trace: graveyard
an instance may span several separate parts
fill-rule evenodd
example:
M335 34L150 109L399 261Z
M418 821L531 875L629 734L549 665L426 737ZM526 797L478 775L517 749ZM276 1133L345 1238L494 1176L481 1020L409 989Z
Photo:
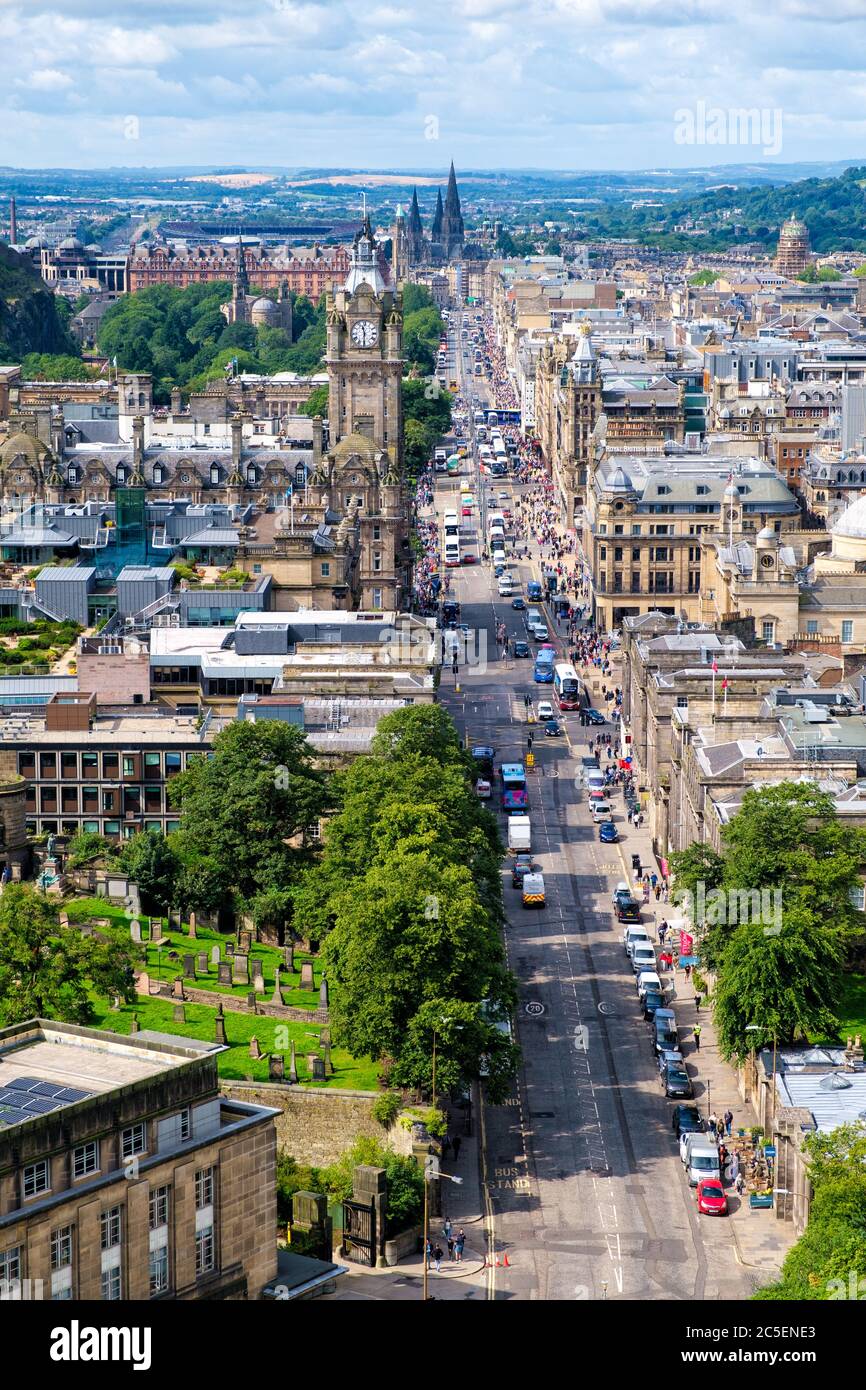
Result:
M79 898L66 901L61 916L85 933L106 926L124 929L141 952L136 1004L93 995L94 1027L125 1034L147 1029L210 1041L224 1040L228 1049L218 1057L219 1072L227 1081L297 1080L297 1084L352 1089L377 1089L379 1065L331 1046L327 1018L327 987L316 955L296 945L275 946L254 941L250 929L229 934L180 917L131 916L127 910L102 898Z

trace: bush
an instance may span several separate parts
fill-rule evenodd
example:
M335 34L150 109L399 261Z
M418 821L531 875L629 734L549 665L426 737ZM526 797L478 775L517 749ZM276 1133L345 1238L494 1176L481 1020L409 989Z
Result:
M319 1172L323 1190L340 1200L345 1200L351 1196L354 1167L365 1164L385 1168L387 1181L386 1233L390 1238L410 1228L420 1220L423 1207L424 1179L422 1170L414 1160L395 1154L373 1139L361 1138L333 1164Z
M280 1149L277 1155L276 1173L278 1220L285 1225L291 1219L292 1209L292 1196L299 1191L307 1191L320 1193L325 1191L321 1181L319 1170L315 1168L299 1165L293 1156ZM304 1253L298 1249L295 1253Z
M402 1097L399 1091L389 1090L377 1098L372 1107L372 1116L383 1128L388 1129L393 1125L402 1106Z

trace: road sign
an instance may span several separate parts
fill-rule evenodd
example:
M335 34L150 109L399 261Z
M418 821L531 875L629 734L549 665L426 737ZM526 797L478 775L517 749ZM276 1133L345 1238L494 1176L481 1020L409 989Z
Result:
M525 1012L528 1016L536 1017L541 1016L545 1011L545 1007L541 1002L533 1001L528 1003L524 1006Z
M535 761L535 757L532 752L528 752L525 759L527 768L532 769L534 766Z

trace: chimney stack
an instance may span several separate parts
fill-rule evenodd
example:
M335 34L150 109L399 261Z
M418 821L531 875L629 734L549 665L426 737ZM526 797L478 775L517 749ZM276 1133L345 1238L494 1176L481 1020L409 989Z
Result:
M170 400L170 406L172 415L176 415L182 412L182 393L180 387L173 387L171 391Z
M136 414L133 418L133 472L143 472L144 456L144 417Z
M17 242L18 238L16 204L15 196L13 194L10 199L10 244L14 246Z
M231 442L232 464L233 469L239 469L241 461L243 425L243 419L239 414L231 418Z

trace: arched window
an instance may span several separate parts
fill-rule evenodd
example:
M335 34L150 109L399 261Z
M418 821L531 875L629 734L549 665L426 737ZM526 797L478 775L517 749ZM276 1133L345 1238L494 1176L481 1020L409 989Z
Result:
M116 474L116 480L119 485L122 485L126 480L126 469L124 465L119 465Z
M303 464L298 464L295 469L294 477L296 485L300 486L304 486L306 482L306 466Z
M163 467L159 464L155 464L153 470L153 482L157 485L162 484L163 480Z
M69 465L67 472L67 480L70 485L75 485L78 481L78 468L74 465Z
M138 399L138 406L142 409L145 405L145 395L143 392L139 392Z
M257 471L254 466L248 466L246 474L247 483L253 486L257 485L258 482Z
M220 472L218 464L212 464L210 468L210 482L215 485L219 483L220 479Z

